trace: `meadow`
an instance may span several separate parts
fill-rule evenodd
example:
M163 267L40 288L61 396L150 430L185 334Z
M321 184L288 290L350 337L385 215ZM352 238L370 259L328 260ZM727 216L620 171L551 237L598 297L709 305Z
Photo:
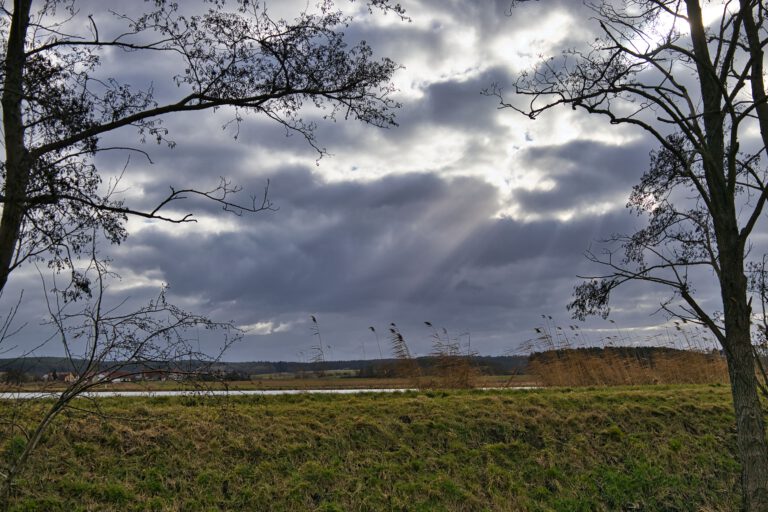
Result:
M219 397L107 398L77 401L78 410L67 410L57 419L17 484L11 511L205 511L209 510L340 511L400 510L415 511L537 511L560 510L729 511L739 509L738 464L735 458L734 417L727 385L697 385L501 390L410 391L392 394ZM29 424L45 405L38 400L14 410L16 421ZM3 456L13 453L23 441L17 436L4 439ZM8 418L13 402L0 403L3 418Z

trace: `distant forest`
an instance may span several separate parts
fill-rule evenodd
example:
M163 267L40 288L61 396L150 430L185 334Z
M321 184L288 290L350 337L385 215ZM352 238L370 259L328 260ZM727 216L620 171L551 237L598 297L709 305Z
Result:
M187 372L203 367L209 373L246 380L254 376L274 374L294 374L324 372L343 370L353 370L359 376L381 377L392 376L398 363L398 359L382 359L378 360L357 360L314 362L268 361L240 362L218 362L212 365L206 362L188 361L178 364L173 368L158 364L157 369L170 371L178 369ZM84 368L87 363L83 360L72 360L61 357L28 357L0 359L0 372L24 373L33 378L40 378L44 375L54 372L61 373L71 372L78 373L79 368ZM523 373L528 363L528 356L477 356L472 358L473 363L485 374L506 374ZM421 357L416 359L419 366L428 371L436 361L434 357ZM130 372L142 369L137 365L126 365L122 371ZM106 362L103 367L111 366L114 362ZM148 363L143 368L152 365Z
M368 377L391 377L396 375L399 362L396 358L371 360L351 360L316 362L270 361L236 362L217 362L213 364L197 361L178 362L171 368L166 363L134 365L124 365L123 370L128 372L145 370L151 368L163 371L181 371L191 373L204 369L205 374L232 380L246 380L274 374L292 374L297 375L348 370L351 376ZM528 374L531 363L535 364L543 357L562 357L567 352L590 354L600 357L609 356L644 361L652 365L656 357L668 357L672 353L682 353L686 351L662 347L612 347L598 348L594 347L535 353L530 355L488 356L474 356L469 359L482 374L495 375ZM53 372L61 373L74 372L85 367L86 362L82 360L71 360L61 357L28 357L0 359L0 374L23 374L35 380ZM439 360L434 357L426 356L414 359L423 372L427 375ZM115 362L104 362L104 367L111 366Z

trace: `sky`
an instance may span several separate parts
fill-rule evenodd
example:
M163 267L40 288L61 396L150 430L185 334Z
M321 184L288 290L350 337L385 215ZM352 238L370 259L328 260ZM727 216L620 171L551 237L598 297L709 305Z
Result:
M110 294L140 304L167 283L171 299L185 308L244 328L246 336L225 354L227 360L307 360L315 343L310 316L316 316L328 359L378 358L379 352L371 326L379 333L383 356L391 355L385 334L391 321L397 324L415 355L430 352L430 322L485 355L519 353L548 318L562 327L577 324L565 310L580 276L601 273L583 255L610 234L634 232L644 222L625 208L630 191L648 165L654 142L640 131L569 109L551 110L533 121L508 109L498 109L498 100L480 93L495 83L507 88L507 101L520 102L509 92L515 78L542 58L590 42L598 28L577 1L533 2L510 9L510 1L403 0L410 22L379 13L369 14L357 4L344 7L357 13L346 33L350 41L365 39L379 56L388 56L403 66L395 75L398 126L382 129L352 121L320 122L316 138L329 153L321 159L301 137L286 137L283 129L267 118L246 117L236 139L231 128L221 129L232 113L225 111L168 116L165 120L176 147L144 145L153 163L132 156L120 185L126 201L149 203L172 187L214 187L222 175L257 196L269 179L269 195L278 210L237 217L208 204L190 201L181 207L195 213L198 223L179 225L132 218L128 224L130 236L120 247L105 248L120 279L110 283ZM593 341L620 331L638 340L671 325L657 310L665 294L645 283L621 287L613 296L612 323L597 318L580 325ZM19 290L24 289L20 320L27 325L6 348L11 355L45 338L37 269L31 266L18 271L4 300L8 308ZM113 54L103 64L126 80L150 81L161 90L168 83L164 64ZM116 176L126 164L126 156L109 154L96 161L105 176ZM288 16L304 2L280 2L275 12ZM35 353L58 353L55 339ZM136 134L115 132L111 140L119 142ZM710 289L699 289L706 304Z

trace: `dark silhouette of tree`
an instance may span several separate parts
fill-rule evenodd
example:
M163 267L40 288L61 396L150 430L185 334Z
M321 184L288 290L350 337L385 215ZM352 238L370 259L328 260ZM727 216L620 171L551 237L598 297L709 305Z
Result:
M243 203L233 203L231 195L240 189L225 179L210 190L173 189L153 210L135 208L116 197L114 186L104 187L93 157L99 152L119 150L149 155L138 146L114 147L103 143L99 137L120 128L134 128L139 142L151 141L175 145L162 120L166 114L230 108L234 125L239 126L247 113L264 116L301 135L321 154L325 151L315 139L316 124L301 117L306 105L323 112L325 119L350 118L381 127L394 124L390 79L397 66L389 59L375 59L365 41L350 47L342 30L351 21L329 2L322 2L316 12L303 11L292 21L272 18L263 2L203 0L195 6L162 0L142 3L149 11L137 16L104 9L101 16L81 10L77 0L0 0L2 113L5 159L0 165L2 215L0 219L0 291L4 288L10 273L28 260L46 260L54 269L72 271L72 295L87 293L89 285L71 264L80 252L88 252L94 228L114 244L126 239L125 220L130 215L182 223L194 220L191 215L164 214L169 204L193 195L207 198L236 213L263 211L272 207L266 193ZM101 68L106 54L141 54L160 71L153 85L122 82ZM401 8L384 0L370 0L367 6L404 16ZM176 97L155 94L155 84L169 85L176 90Z
M611 123L632 125L644 130L658 141L660 149L652 154L650 167L631 194L628 207L648 218L648 225L634 234L612 237L605 253L589 253L588 258L609 268L606 274L592 277L577 287L570 308L577 318L592 314L608 315L609 294L623 283L640 280L664 286L673 293L660 307L668 314L705 325L716 335L727 358L736 417L739 456L742 465L743 505L749 511L768 510L768 449L756 375L756 360L752 337L751 302L745 263L756 226L761 221L768 194L768 173L761 160L768 144L768 106L764 81L765 45L768 28L765 3L754 0L703 2L696 0L629 0L588 2L601 33L585 50L567 50L559 57L546 60L516 81L514 102L505 100L498 86L487 92L499 97L502 107L514 109L533 119L545 111L562 105L607 117ZM710 279L719 286L721 302L717 312L705 308L694 286ZM760 134L758 143L748 140L748 129ZM706 22L701 9L705 4L709 12Z

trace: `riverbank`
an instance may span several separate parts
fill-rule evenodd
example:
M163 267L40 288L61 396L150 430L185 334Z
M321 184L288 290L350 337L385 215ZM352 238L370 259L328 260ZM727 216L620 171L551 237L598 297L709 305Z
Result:
M734 458L733 415L727 386L649 386L621 388L502 391L409 392L384 394L129 398L114 398L84 402L77 407L98 407L99 416L69 410L57 421L19 482L13 510L164 510L447 510L451 511L510 510L734 510L738 508L738 466ZM42 410L43 402L28 402L16 411L27 423ZM0 409L6 418L11 408L7 401Z
M94 392L107 391L125 392L136 391L146 392L165 391L229 390L313 390L332 389L336 390L351 389L409 389L415 387L414 379L393 377L389 378L368 378L327 376L321 377L309 376L304 378L288 377L266 377L259 379L235 381L208 381L180 380L125 382L113 382L92 388ZM480 375L473 378L473 384L479 388L495 388L529 386L537 385L537 380L529 375ZM39 382L31 382L18 385L0 384L0 393L15 393L19 392L40 393L60 392L66 389L66 383L60 382L45 383ZM422 384L429 387L430 378L424 376Z

